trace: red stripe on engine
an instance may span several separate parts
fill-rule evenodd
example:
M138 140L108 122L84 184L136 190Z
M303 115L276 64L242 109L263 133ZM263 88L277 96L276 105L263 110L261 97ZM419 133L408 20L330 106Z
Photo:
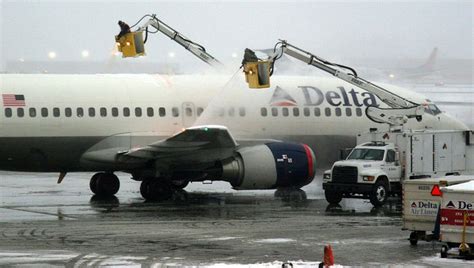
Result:
M308 177L309 179L313 179L314 174L313 165L313 158L311 150L306 144L302 144L305 150L307 156L308 164Z

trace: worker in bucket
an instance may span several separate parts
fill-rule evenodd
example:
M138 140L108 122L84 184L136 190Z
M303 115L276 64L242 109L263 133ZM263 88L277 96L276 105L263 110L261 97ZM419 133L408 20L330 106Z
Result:
M255 52L247 48L246 48L244 53L244 57L242 61L242 65L244 65L249 62L258 62L259 60L260 59L256 56Z
M116 40L117 38L117 41L123 36L126 34L131 32L130 27L127 23L124 22L119 20L118 25L119 25L121 30L119 34L118 33Z

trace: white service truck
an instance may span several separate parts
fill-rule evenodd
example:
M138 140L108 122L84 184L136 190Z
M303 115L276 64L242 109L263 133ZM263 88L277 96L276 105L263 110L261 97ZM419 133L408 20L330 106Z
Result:
M472 131L442 131L425 130L421 131L381 132L373 131L367 134L357 135L357 145L351 152L345 160L335 162L330 170L325 171L323 177L323 187L327 201L332 204L337 204L344 198L367 198L375 206L382 206L390 195L401 195L402 188L401 183L406 180L462 174L466 173L468 168L474 168L474 136Z

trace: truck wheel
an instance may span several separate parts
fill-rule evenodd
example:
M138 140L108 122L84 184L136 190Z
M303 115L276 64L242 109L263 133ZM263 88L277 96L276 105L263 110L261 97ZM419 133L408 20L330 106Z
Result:
M381 181L377 181L373 188L371 193L370 196L370 202L371 202L373 206L378 207L383 205L386 201L388 197L388 191L387 187L385 183Z
M334 191L330 191L326 190L325 193L325 197L328 203L333 204L338 204L342 199L342 193Z
M409 239L410 243L412 246L416 246L418 241L418 234L414 231L412 232L411 233Z

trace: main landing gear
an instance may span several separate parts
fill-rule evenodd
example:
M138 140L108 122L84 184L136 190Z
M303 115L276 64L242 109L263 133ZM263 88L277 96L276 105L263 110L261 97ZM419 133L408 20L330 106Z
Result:
M112 173L97 173L92 176L92 177L90 181L90 188L93 193L98 196L111 196L115 195L118 191L120 187L120 182L117 176Z
M189 184L189 180L168 180L164 178L146 178L141 181L140 191L141 195L147 200L154 201L162 201L170 199L183 199L182 195L186 193L183 189ZM102 173L97 173L92 176L90 182L90 190L98 197L112 197L117 193L120 187L120 182L117 176L112 173L100 172Z
M147 178L142 181L140 188L140 192L143 197L144 198L149 201L162 201L170 199L173 197L173 193L180 191L188 185L189 181L185 180L177 180L169 181L162 178Z

